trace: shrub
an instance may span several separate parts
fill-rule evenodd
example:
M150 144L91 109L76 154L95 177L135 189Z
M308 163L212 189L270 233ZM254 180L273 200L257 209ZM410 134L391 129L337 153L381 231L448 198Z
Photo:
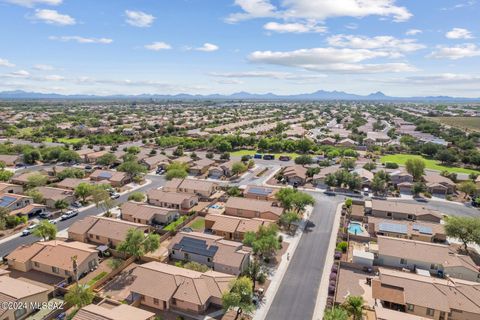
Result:
M267 277L265 273L260 273L260 274L257 279L258 283L260 284L264 284L266 280Z
M348 243L344 241L343 241L339 243L338 243L336 248L338 251L342 251L344 253L346 252L348 247Z
M396 169L400 166L396 163L392 162L387 162L386 164L385 162L385 167L389 169Z

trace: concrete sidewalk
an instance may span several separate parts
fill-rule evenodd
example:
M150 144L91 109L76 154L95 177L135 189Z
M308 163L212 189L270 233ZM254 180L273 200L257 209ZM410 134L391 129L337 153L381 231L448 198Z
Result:
M300 223L298 228L294 236L286 235L288 234L282 234L283 238L285 242L289 243L288 249L286 251L283 255L280 263L278 267L274 272L273 276L270 280L270 284L264 296L263 302L258 309L254 312L253 320L263 320L266 316L277 292L281 282L287 270L294 253L299 243L306 225L309 217L314 207L309 206L305 211L304 216ZM288 260L287 257L291 257Z
M329 270L332 268L334 261L334 255L336 244L336 239L340 222L342 207L343 203L340 203L337 207L336 211L329 245L326 257L325 264L323 272L322 277L318 290L315 307L314 313L312 319L315 320L319 320L323 319L324 312L326 305L328 294L329 278L330 274Z

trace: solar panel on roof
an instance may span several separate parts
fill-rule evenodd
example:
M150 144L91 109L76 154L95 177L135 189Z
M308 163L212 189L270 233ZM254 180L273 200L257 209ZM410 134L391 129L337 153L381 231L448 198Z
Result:
M109 179L112 177L112 174L108 172L101 172L99 175L99 177Z
M429 234L429 235L433 234L433 229L431 227L415 224L412 228L420 233L425 234Z
M217 251L218 247L214 245L208 246L205 240L203 240L187 237L183 237L180 242L174 245L173 248L175 250L181 250L185 252L190 253L196 254L208 257L213 257Z
M380 223L379 226L379 231L389 232L393 232L398 233L407 234L408 230L407 226L403 224L389 223Z
M252 193L266 196L270 194L272 190L267 188L263 188L253 187L249 189L249 192Z
M6 207L10 205L12 203L16 201L16 198L8 196L2 196L4 197L0 198L0 207Z

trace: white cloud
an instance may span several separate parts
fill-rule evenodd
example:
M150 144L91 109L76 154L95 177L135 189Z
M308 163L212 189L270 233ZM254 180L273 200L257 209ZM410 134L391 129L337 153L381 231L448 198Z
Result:
M243 71L245 72L225 73L210 73L211 76L225 78L269 78L287 80L304 80L324 78L326 77L326 75L320 74L296 74L288 72L268 71Z
M144 47L149 50L157 51L164 50L168 50L172 48L168 43L162 42L154 42L152 43L144 46Z
M404 7L395 5L395 0L345 0L341 1L335 0L323 0L319 1L305 0L284 0L282 3L282 8L278 8L272 4L269 0L235 0L235 4L241 8L242 12L232 14L226 18L226 22L237 22L246 19L272 17L287 19L305 19L324 20L335 17L353 17L360 18L372 15L376 15L384 17L392 17L394 21L399 22L408 20L413 15Z
M418 43L416 39L400 39L390 36L377 36L373 37L359 36L339 34L328 37L327 41L329 45L337 47L347 47L357 49L380 49L391 52L393 56L400 56L399 52L411 52L426 48L423 44Z
M12 72L8 74L7 73L7 77L18 78L26 78L30 76L30 73L28 71L24 70L17 70L19 71Z
M216 51L220 48L216 45L211 43L204 43L201 47L195 48L195 50L200 51L207 52L211 52Z
M78 36L50 36L49 39L51 40L55 40L65 42L74 41L80 43L90 43L105 44L109 44L113 42L113 40L109 38L90 38Z
M410 29L404 34L409 35L415 35L423 33L423 31L419 29Z
M327 28L324 26L320 26L314 23L286 23L268 22L262 27L266 30L281 33L321 33L326 32Z
M0 58L0 66L7 67L13 67L16 65L14 64L9 62L8 60Z
M143 28L151 26L156 18L153 15L140 11L125 10L125 14L127 17L126 22L131 25L137 27L143 27Z
M361 64L362 61L378 58L389 58L393 56L389 52L377 50L340 48L327 47L325 48L299 49L299 50L280 52L268 51L256 51L250 54L248 58L252 62L294 67L301 68L312 71L324 71L344 73L366 73L389 72L409 72L417 70L414 67L406 63Z
M443 73L441 74L427 75L407 77L405 80L408 82L412 82L416 84L434 85L439 84L461 84L476 83L480 83L480 76L476 75L447 73Z
M471 43L460 45L452 47L437 46L437 50L434 51L426 57L440 59L447 59L456 60L464 58L480 56L480 49L476 45Z
M76 20L72 17L68 15L59 13L55 10L45 9L36 9L35 11L34 18L38 20L42 21L48 24L62 25L72 25L76 24Z
M55 6L59 5L64 1L62 0L7 0L8 3L10 3L22 6L31 8L37 5L48 5Z
M37 70L44 71L49 71L54 70L54 67L50 65L44 64L37 64L36 66L35 64L33 68Z
M463 28L453 28L453 29L449 31L445 34L446 38L451 39L472 39L473 37L472 33L468 30Z
M48 75L44 77L45 80L50 81L60 81L65 79L65 77L58 75Z

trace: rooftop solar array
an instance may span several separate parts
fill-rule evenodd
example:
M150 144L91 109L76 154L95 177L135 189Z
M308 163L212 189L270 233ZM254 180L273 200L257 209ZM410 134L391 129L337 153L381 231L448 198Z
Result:
M249 187L249 192L252 193L265 196L269 195L272 191L271 189L265 188L255 187L251 187L250 189Z
M16 198L14 197L8 196L4 196L0 198L0 207L7 207L11 204L16 201Z
M110 172L101 172L99 175L100 178L104 178L109 179L113 176L112 175Z
M408 228L407 225L394 223L380 223L379 226L379 231L390 232L405 234L409 233L408 232Z
M180 242L174 245L173 248L175 250L181 250L184 252L195 254L208 257L212 257L217 253L218 247L214 245L208 246L205 240L203 240L187 237L183 237Z
M426 234L430 235L433 234L433 229L430 227L417 224L416 223L413 227L413 230L420 232L418 233Z

